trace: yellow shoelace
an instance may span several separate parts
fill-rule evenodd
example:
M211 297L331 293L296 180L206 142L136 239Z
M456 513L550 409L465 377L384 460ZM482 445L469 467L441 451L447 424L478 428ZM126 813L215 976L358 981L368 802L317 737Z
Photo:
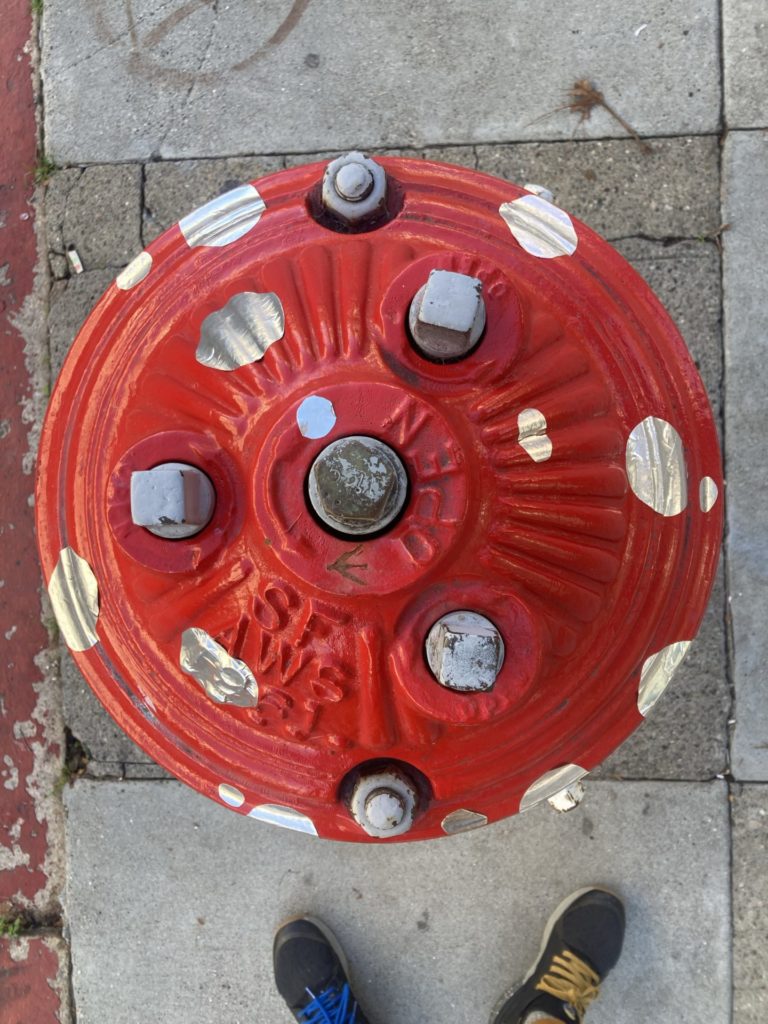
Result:
M569 950L564 950L562 955L555 955L548 971L537 983L536 989L570 1005L581 1020L587 1008L598 996L600 976L582 960Z

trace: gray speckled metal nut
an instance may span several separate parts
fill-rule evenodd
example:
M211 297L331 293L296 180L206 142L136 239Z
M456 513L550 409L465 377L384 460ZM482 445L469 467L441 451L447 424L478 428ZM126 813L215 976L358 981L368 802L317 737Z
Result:
M381 214L385 207L387 183L384 168L361 152L352 151L334 160L327 166L322 182L322 201L325 209L350 226L356 226Z
M487 691L493 687L503 664L505 653L504 642L496 626L486 617L471 611L454 611L443 616L431 627L426 640L426 655L428 664L437 681L448 689L463 692Z
M393 450L378 440L365 436L355 435L332 442L316 458L309 472L308 489L310 503L321 520L334 529L349 535L364 535L374 533L388 526L402 510L407 496L408 481L402 462Z
M426 283L416 294L409 309L409 328L415 345L428 358L436 360L456 359L467 355L478 342L485 326L486 318L485 304L482 298L482 281L464 274L441 270L432 270Z
M215 494L213 486L205 473L195 467L185 463L168 462L147 471L132 472L130 486L131 517L134 524L145 528L157 536L167 539L180 539L190 537L200 532L211 519L215 504Z
M354 819L367 834L376 838L393 838L407 832L412 826L418 801L416 788L408 776L394 764L375 772L361 776L356 783L349 801L350 810Z

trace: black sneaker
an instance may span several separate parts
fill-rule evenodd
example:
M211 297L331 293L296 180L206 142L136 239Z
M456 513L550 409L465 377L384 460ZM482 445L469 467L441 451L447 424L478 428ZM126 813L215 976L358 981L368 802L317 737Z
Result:
M309 918L296 918L286 922L276 932L273 949L274 972L277 988L296 1020L304 1024L369 1024L351 991L345 956L334 935L322 922Z
M531 1014L535 1013L537 1018L550 1017L568 1024L581 1021L588 1006L597 998L601 982L615 965L621 953L625 927L624 907L618 897L603 889L589 888L576 891L558 907L547 924L539 957L520 986L506 993L498 1003L491 1017L491 1024L520 1024Z

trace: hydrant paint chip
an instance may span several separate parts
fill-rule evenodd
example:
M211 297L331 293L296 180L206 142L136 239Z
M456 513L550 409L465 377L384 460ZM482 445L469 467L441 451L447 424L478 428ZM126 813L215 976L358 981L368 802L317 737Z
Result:
M221 195L202 206L180 220L179 228L189 247L206 246L222 247L230 244L241 238L255 227L266 208L264 201L256 188L251 183L234 189Z
M626 467L630 486L637 497L656 512L666 517L679 515L687 505L687 478L684 448L680 435L672 424L658 417L648 416L630 432L626 447Z
M220 309L206 317L202 324L196 358L199 363L217 370L232 371L262 359L269 347L283 337L285 329L285 317L281 301L275 293L260 294L251 292L242 292L234 296Z
M700 507L703 512L709 512L714 506L718 497L718 488L716 483L710 476L704 476L700 483L699 495Z
M255 807L248 812L248 817L283 828L293 831L300 832L314 836L318 835L317 829L309 817L285 806L270 804L264 804Z
M227 783L220 783L218 787L218 793L221 800L230 807L237 808L241 807L245 800L244 794L237 788Z
M99 615L99 597L97 580L89 564L71 548L64 548L60 553L59 558L48 585L48 592L54 614L66 644L73 651L86 651L97 643L96 625Z
M132 260L117 276L115 280L116 286L122 290L129 290L146 278L150 271L152 266L152 257L149 252L143 251Z
M725 508L717 433L698 371L674 325L642 278L610 245L543 195L472 170L420 160L353 153L327 164L288 168L212 200L157 238L109 286L68 352L40 438L35 512L43 572L60 626L79 669L121 727L166 770L244 816L331 840L382 843L443 837L504 818L541 801L572 804L579 781L631 734L661 694L700 625L715 577Z
M227 651L202 629L191 628L184 631L181 639L180 666L184 672L192 676L214 702L242 707L255 707L258 702L258 686L252 671L243 661L231 657Z
M646 659L642 668L638 696L638 711L645 717L657 702L669 684L675 672L682 662L690 646L691 641L681 641L672 644Z
M511 202L503 203L499 208L499 212L517 241L526 252L540 258L554 258L573 254L576 250L578 242L577 235L570 216L545 198L539 195L527 194Z
M296 413L296 419L300 433L308 439L319 439L328 435L335 426L337 418L333 405L328 399L313 395L304 399L299 406Z

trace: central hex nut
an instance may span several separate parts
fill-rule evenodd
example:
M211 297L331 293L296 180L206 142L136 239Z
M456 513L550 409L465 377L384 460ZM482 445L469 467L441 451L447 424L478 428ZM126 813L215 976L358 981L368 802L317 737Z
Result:
M393 522L402 510L407 499L408 481L404 466L395 452L385 444L373 438L356 435L335 441L323 450L313 463L309 474L308 487L309 499L313 509L323 522L334 529L349 535L366 535L380 531Z
M505 650L504 643L498 628L486 617L471 611L455 611L441 617L431 628L426 638L426 656L429 667L438 682L448 689L463 692L489 691L493 686L503 665Z

